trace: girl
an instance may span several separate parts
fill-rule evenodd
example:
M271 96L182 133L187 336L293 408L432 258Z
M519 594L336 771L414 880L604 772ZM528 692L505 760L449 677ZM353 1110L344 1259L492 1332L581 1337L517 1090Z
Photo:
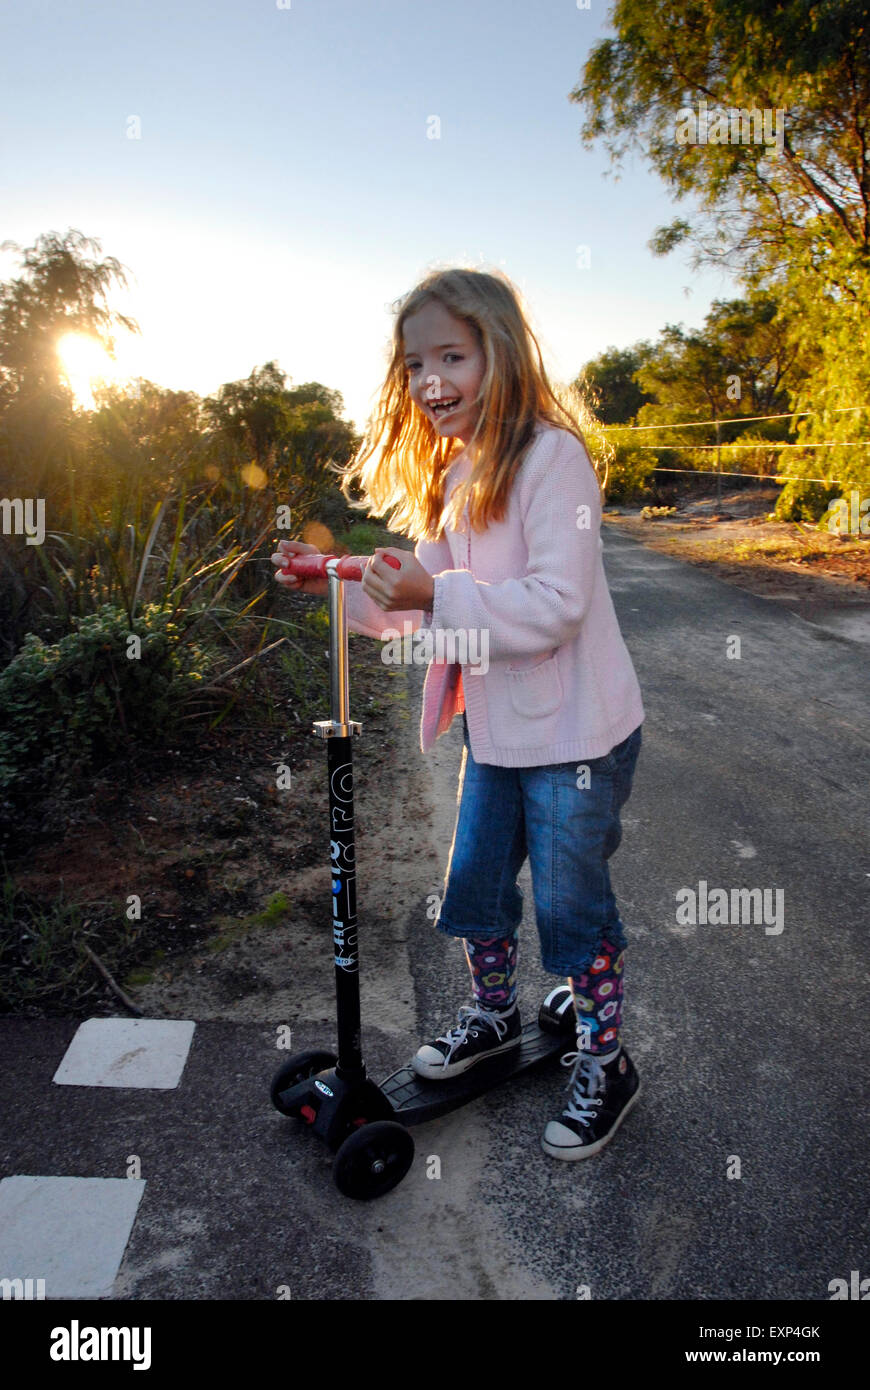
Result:
M359 478L364 508L417 540L414 558L405 550L380 548L367 566L361 584L345 586L349 627L381 639L426 628L429 641L451 641L455 662L437 656L428 666L424 689L420 744L425 754L461 712L464 742L458 812L438 922L441 932L463 939L474 1001L459 1008L458 1023L419 1049L413 1064L419 1075L438 1081L518 1045L522 1031L517 1002L517 937L524 901L515 879L528 856L544 970L570 980L579 1046L562 1060L572 1067L567 1107L543 1132L543 1150L557 1159L582 1159L602 1149L639 1096L639 1077L620 1039L625 937L611 887L607 862L621 841L620 811L629 795L645 716L635 672L619 631L601 560L599 485L580 431L550 389L538 344L507 276L460 268L432 272L399 303L388 372L367 440L344 474L343 493ZM300 581L277 572L278 583L323 595L328 581ZM283 540L272 563L317 547ZM471 649L486 652L486 663L463 660ZM388 553L402 561L397 571L380 558Z

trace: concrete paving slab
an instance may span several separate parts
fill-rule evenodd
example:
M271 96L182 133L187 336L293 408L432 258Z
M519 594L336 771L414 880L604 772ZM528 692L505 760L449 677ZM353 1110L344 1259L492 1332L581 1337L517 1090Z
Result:
M111 1018L86 1020L78 1029L53 1079L58 1085L123 1087L127 1088L174 1089L180 1083L196 1025L193 1021Z
M0 1279L44 1281L44 1296L49 1299L97 1299L110 1297L146 1184L142 1179L128 1179L14 1175L0 1181Z

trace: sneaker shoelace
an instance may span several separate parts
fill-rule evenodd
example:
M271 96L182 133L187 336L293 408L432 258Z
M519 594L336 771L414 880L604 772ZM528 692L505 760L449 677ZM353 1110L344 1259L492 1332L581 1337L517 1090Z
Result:
M486 1009L478 1004L471 1006L462 1006L459 1010L459 1022L444 1035L438 1038L437 1041L446 1043L449 1049L445 1057L445 1066L448 1065L456 1048L466 1041L469 1031L473 1031L473 1023L484 1024L494 1029L499 1042L506 1033L508 1026L507 1021L498 1013Z
M581 1049L564 1055L561 1059L561 1065L574 1067L567 1088L572 1092L571 1099L562 1114L585 1125L589 1125L594 1117L594 1110L603 1104L602 1094L605 1089L606 1080L603 1068L594 1055Z

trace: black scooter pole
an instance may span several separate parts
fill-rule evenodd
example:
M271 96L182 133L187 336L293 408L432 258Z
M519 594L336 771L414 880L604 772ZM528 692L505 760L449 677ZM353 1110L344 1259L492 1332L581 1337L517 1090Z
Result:
M361 733L361 724L349 718L347 622L343 584L337 573L337 560L329 559L326 565L329 588L330 675L331 719L314 723L314 733L327 741L333 917L333 931L338 1043L337 1076L349 1080L361 1080L366 1076L361 1047L358 934L357 930L352 739Z

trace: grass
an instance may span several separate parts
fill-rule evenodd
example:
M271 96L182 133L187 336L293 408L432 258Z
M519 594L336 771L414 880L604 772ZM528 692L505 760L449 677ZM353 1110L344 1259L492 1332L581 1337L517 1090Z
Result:
M860 541L849 544L834 537L826 537L815 532L799 531L795 534L748 540L736 541L731 544L731 552L736 560L751 561L755 559L790 560L801 562L811 562L867 549Z
M385 528L370 522L361 522L350 525L345 531L333 534L334 548L347 547L349 553L356 555L372 554L376 547L389 547L397 544L397 538Z
M286 917L290 910L290 902L281 890L271 896L266 905L261 911L241 920L237 920L225 917L217 920L223 923L223 929L205 943L205 949L214 954L222 952L239 941L259 927L276 925Z
M91 904L86 908L67 899L62 891L47 903L38 904L20 890L5 871L0 890L0 1013L56 1012L79 1007L90 995L103 992L103 983L82 947L87 944L111 971L113 957L128 948L137 937L137 929L118 908L111 940L91 926L91 915L111 910L111 903Z

